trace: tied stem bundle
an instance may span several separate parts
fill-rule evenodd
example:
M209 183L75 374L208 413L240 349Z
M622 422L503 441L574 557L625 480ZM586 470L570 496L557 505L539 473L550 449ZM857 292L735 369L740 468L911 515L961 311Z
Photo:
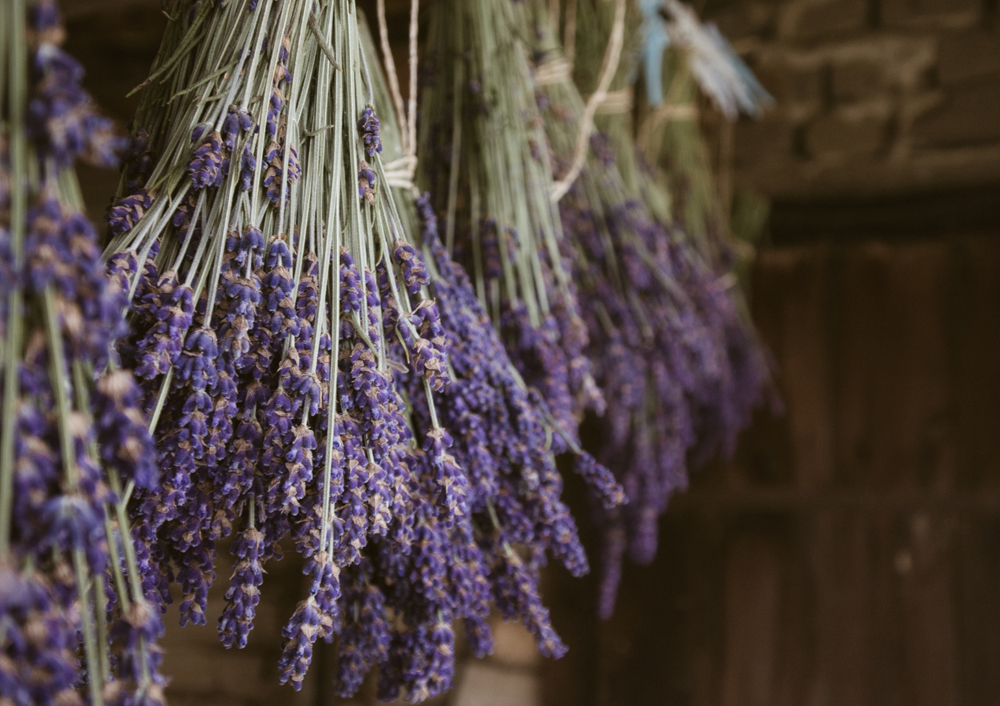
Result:
M446 249L471 274L477 293L526 383L538 391L565 437L575 441L580 418L586 409L601 409L603 403L584 354L587 330L581 318L575 288L561 257L562 233L557 208L548 198L554 177L545 134L535 101L526 48L519 38L511 0L445 0L432 5L425 70L427 77L421 96L421 157L418 182L433 194L435 211L443 218Z
M438 394L441 425L453 432L455 457L469 477L468 499L476 543L489 569L491 598L505 620L520 619L536 638L542 654L559 657L566 649L554 631L538 594L539 571L548 550L575 576L587 572L587 559L579 542L574 521L560 499L562 480L555 464L552 436L560 433L512 364L465 271L451 259L438 234L436 218L427 195L414 199L408 191L400 191L397 198L404 223L422 231L423 252L429 273L429 285L441 314L448 342L451 382ZM562 442L574 446L574 469L590 486L597 502L608 508L620 505L625 496L608 471L569 441ZM480 657L491 651L487 624L466 618L466 633L475 654ZM392 158L397 147L395 121L390 113L383 122L384 150ZM376 102L388 106L384 86L376 73L374 79ZM413 405L417 417L425 416L419 405Z
M636 144L632 109L605 111L595 119L604 136L607 159L615 159L631 202L651 216L651 247L671 252L672 275L678 286L686 292L709 335L713 348L699 350L708 367L702 381L685 392L691 431L685 466L695 469L719 453L729 456L734 452L739 432L749 424L754 409L762 404L770 393L772 364L750 320L741 290L733 285L733 260L720 231L706 227L711 215L717 213L712 180L694 106L697 97L685 78L668 71L665 105L645 125L669 137L658 144L675 146L671 159L661 161L662 171L650 166ZM607 533L605 552L611 562L628 550L634 560L644 563L652 560L656 546L655 516L664 510L670 491L687 486L684 466L675 486L655 484L633 496L625 514L633 516L620 530ZM582 0L574 4L576 53L575 80L583 92L591 90L601 67L590 57L595 47L603 45L614 26L611 14L598 1ZM621 91L630 90L638 70L639 16L626 23L626 53L634 59L623 64L611 87ZM601 611L610 610L617 573L606 580ZM633 487L627 477L618 476L627 488Z
M0 5L0 361L0 685L0 702L11 704L162 704L164 679L159 673L160 655L155 642L162 632L160 617L142 583L125 511L127 488L153 489L157 482L155 459L141 406L141 393L131 374L109 365L109 347L121 328L122 297L106 276L94 229L84 215L73 165L78 158L112 167L121 144L80 85L83 68L60 48L64 35L56 2L15 0Z
M655 220L624 177L617 156L606 134L595 132L590 141L591 150L578 179L559 205L568 247L564 253L580 292L580 300L591 344L587 352L609 404L593 446L597 458L606 463L624 487L629 501L625 507L599 512L599 521L605 532L602 587L599 610L603 617L611 616L625 550L637 561L649 563L657 547L657 521L672 494L688 486L689 453L702 443L708 420L724 418L732 383L720 318L725 316L725 294L708 270ZM585 112L583 98L568 74L558 79L540 81L538 98L556 163L571 159L576 126ZM542 2L525 5L522 20L526 35L536 38L531 50L544 76L544 67L562 61L559 47ZM585 23L578 24L577 33L586 29Z

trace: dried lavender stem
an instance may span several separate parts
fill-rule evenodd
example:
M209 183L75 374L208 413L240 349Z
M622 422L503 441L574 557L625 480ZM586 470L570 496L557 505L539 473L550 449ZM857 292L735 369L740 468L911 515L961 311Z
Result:
M80 605L81 631L83 636L84 650L87 666L92 669L93 665L99 664L90 609L90 602L88 598L88 575L86 557L83 549L75 548L72 554ZM103 681L98 674L89 673L88 684L92 706L103 706Z
M453 113L452 118L453 132L451 146L451 160L448 187L448 196L446 216L446 234L445 245L449 253L454 254L454 249L458 187L461 158L461 147L463 118L462 113L463 78L464 68L461 53L461 43L464 33L458 32L458 39L459 46L454 60L455 72L453 91ZM479 213L472 213L471 218L473 223L478 222Z
M25 0L12 0L6 5L10 14L4 33L11 45L9 72L9 95L8 100L10 119L9 148L12 168L10 202L11 223L10 228L12 265L15 272L19 272L23 264L27 191L26 186L18 182L27 175L27 147L24 129L24 118L27 107L27 88L24 81L27 74L27 49L25 41ZM14 459L14 434L16 425L19 384L17 361L20 357L22 330L22 293L19 287L13 287L8 297L7 347L5 372L2 426L0 430L0 559L8 557L10 550L11 520L13 501Z
M135 603L143 603L142 586L135 555L135 550L131 540L131 531L126 510L127 502L124 498L115 504L115 508L119 530L125 555L128 579L132 594L132 598ZM140 642L142 673L142 682L140 686L147 686L152 682L147 656L148 648L145 637L140 634L139 638ZM121 483L116 471L109 469L109 484L113 491L121 497ZM127 593L120 597L123 602L123 610L127 607Z
M71 405L66 389L69 372L65 365L62 336L59 325L54 293L51 287L46 287L43 296L43 309L49 344L51 385L55 399L60 445L67 489L70 493L76 490L78 477L74 459L72 439L69 424ZM87 665L91 668L99 663L90 612L90 603L87 597L89 580L85 553L81 547L74 547L72 553L80 606L81 628ZM96 706L102 706L102 686L100 679L91 674L89 681L92 703Z
M192 25L181 44L177 48L172 56L160 67L151 73L147 79L129 92L125 97L130 97L150 84L172 69L180 59L184 57L189 49L197 43L201 36L196 33L201 29L202 24L213 7L211 3L206 3L200 7Z
M377 21L386 76L396 114L405 120L406 113L388 35L385 7L385 0L377 0ZM404 153L408 153L410 147L408 131L404 129L401 134L402 148Z
M109 643L106 618L107 608L107 600L103 578L95 575L94 579L95 597L95 614L97 633L96 645L98 653L98 664L102 682L107 682L110 677L109 650ZM83 364L79 361L74 361L72 371L73 385L79 408L89 423L92 422L90 412L89 395L87 389ZM92 441L88 446L88 454L95 462L99 456L95 447L96 442ZM112 542L112 538L108 536L109 548ZM85 606L85 602L81 594L81 603Z
M122 603L122 609L127 610L130 604L129 593L125 579L121 569L121 558L118 551L118 546L111 514L113 508L106 504L103 509L104 511L104 519L105 535L107 539L109 548L109 557L113 572L115 583L119 598Z

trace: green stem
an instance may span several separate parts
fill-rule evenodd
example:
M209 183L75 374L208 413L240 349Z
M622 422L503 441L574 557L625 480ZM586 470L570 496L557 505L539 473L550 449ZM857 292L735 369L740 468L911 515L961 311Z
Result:
M27 51L26 42L25 0L10 0L6 5L4 34L10 47L7 103L10 116L9 150L11 162L10 227L12 264L15 272L21 272L23 259L28 182L27 159L27 145L24 129L24 118L27 106ZM9 557L13 500L14 456L17 399L19 394L18 363L21 357L22 317L22 292L16 288L7 297L7 323L4 377L3 415L0 424L0 559Z
M88 596L88 589L89 579L85 553L81 547L73 550L73 560L80 605L81 631L83 636L84 650L87 664L91 666L100 664L100 659L97 653L91 614L91 606ZM103 680L100 673L96 675L91 673L88 680L92 706L103 706Z

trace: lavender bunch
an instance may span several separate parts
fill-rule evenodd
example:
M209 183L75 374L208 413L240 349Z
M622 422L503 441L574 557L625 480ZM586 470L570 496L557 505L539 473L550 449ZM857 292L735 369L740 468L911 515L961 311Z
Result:
M476 576L487 577L483 598L494 603L506 619L520 619L535 636L543 654L559 657L566 650L551 625L538 594L538 571L549 551L576 576L587 571L586 557L578 542L575 524L560 498L562 481L555 465L550 435L560 433L536 391L530 391L507 355L465 271L451 259L438 234L436 216L427 195L416 197L401 187L395 197L399 215L406 231L420 230L429 288L434 296L448 344L450 383L433 394L439 426L453 437L452 453L466 476L466 501L471 521L460 531L471 534L475 545L466 553ZM619 506L625 497L609 472L565 438L562 442L576 451L575 468L589 483L596 499L607 507ZM415 428L426 428L435 414L419 391L419 377L401 370L396 375L407 387ZM466 633L476 655L489 653L491 645L485 614L465 617ZM401 156L399 134L393 114L386 114L382 127L386 155ZM388 89L377 71L373 75L376 103L389 106ZM370 56L375 56L371 41L366 41Z
M743 421L738 416L739 400L727 349L726 326L735 316L724 289L697 254L655 220L638 193L623 176L617 154L608 137L599 132L591 135L590 150L579 177L559 204L568 246L562 251L581 293L581 306L591 342L587 352L609 404L593 447L598 458L608 464L624 487L630 502L625 507L597 513L605 532L602 587L599 610L604 618L611 615L625 551L636 561L647 564L656 555L658 519L672 494L687 487L689 466L697 466L722 445L730 448ZM532 38L539 102L556 165L569 165L585 107L550 27L548 8L538 2L520 6L523 33ZM602 112L613 115L612 106L627 112L627 102L613 91Z
M603 402L584 352L588 339L573 281L563 262L560 250L564 239L557 210L548 196L553 179L545 133L536 107L525 47L518 39L511 0L436 1L431 10L428 65L422 95L420 183L435 196L434 208L444 221L445 245L452 257L472 275L478 295L527 385L537 389L567 438L574 439L584 410L602 410Z
M155 643L163 628L142 587L124 508L131 489L148 490L156 486L157 474L138 387L130 374L107 365L111 341L121 330L122 297L107 277L92 226L84 216L73 166L77 157L110 167L120 146L109 121L100 116L80 84L83 68L60 48L64 34L56 3L46 0L8 2L0 6L0 64L4 71L0 125L0 405L0 701L12 704L163 704L160 656Z
M236 562L218 631L225 645L243 647L252 628L266 562L279 559L281 542L290 542L306 561L309 589L285 627L280 679L300 687L319 637L338 645L337 693L353 695L370 669L379 666L381 695L419 701L449 688L454 660L454 620L464 618L486 651L491 584L501 584L510 616L532 621L545 640L552 631L537 596L537 576L515 547L484 552L498 543L460 459L466 438L446 409L454 337L430 292L428 268L403 227L382 160L386 128L375 113L372 75L362 53L354 3L342 0L321 6L288 0L282 3L232 3L178 13L162 53L154 78L174 85L169 92L150 82L133 130L134 142L152 155L138 218L119 218L140 191L124 196L110 215L116 253L112 259L133 292L132 333L119 350L123 362L143 377L165 480L160 489L139 495L139 512L150 519L139 536L148 551L145 576L167 602L171 583L181 584L181 621L202 622L219 538L233 533ZM529 525L520 534L538 550L571 542L556 479L516 489ZM245 111L251 122L228 146L218 121ZM257 164L246 182L231 160L248 149L270 165ZM262 53L246 52L264 37L283 37ZM178 122L158 122L165 111L177 111ZM221 176L201 179L218 162ZM222 138L217 146L204 138L217 130ZM275 182L287 193L270 198ZM128 170L122 188L134 181Z
M216 542L233 533L236 562L218 632L225 645L244 647L253 624L266 561L281 557L280 543L290 537L314 578L307 605L289 622L288 635L309 635L299 657L283 663L285 678L298 683L319 623L329 632L339 615L340 567L358 563L369 538L389 531L404 471L408 436L378 330L382 308L371 300L375 258L382 254L361 216L376 177L363 161L358 132L344 97L356 91L357 78L334 65L357 66L346 55L335 58L327 40L353 23L352 10L342 3L314 11L311 2L187 3L170 23L133 124L132 159L126 163L121 194L108 213L112 263L132 301L129 338L118 348L123 364L141 376L164 480L160 488L137 495L136 512L148 519L138 536L146 550L145 577L167 604L171 583L180 584L180 623L204 623L208 588L215 579Z
M694 298L714 285L715 295L704 309L711 312L724 341L731 385L729 392L718 401L718 413L702 415L694 455L696 463L705 461L714 454L732 455L739 432L749 424L753 410L766 402L773 409L780 409L773 382L774 363L752 324L743 289L739 285L735 270L745 245L732 239L707 155L707 148L697 120L695 88L676 53L669 50L664 58L666 102L656 118L643 120L638 133L644 147L637 146L631 111L607 110L596 119L613 149L631 193L639 195L656 221L662 226L685 260L693 282L686 286ZM607 41L611 23L609 13L593 2L577 3L577 61L574 79L584 92L593 81L599 68L589 56L588 49ZM645 60L644 72L650 72L651 53L638 16L626 23L626 45L636 48L616 78L616 87L631 96L631 85L638 73L637 61ZM697 282L704 279L715 280L703 286ZM746 77L747 84L757 84L751 76ZM770 100L765 93L760 109ZM647 106L640 111L650 118ZM657 160L664 169L656 168Z
M637 150L632 122L632 83L637 73L641 39L639 9L630 5L625 24L625 59L612 82L608 100L599 109L595 121L600 131L592 140L592 161L595 174L605 174L600 182L586 175L576 189L586 191L585 205L571 192L561 205L565 220L574 223L586 242L601 231L600 222L605 220L608 232L631 232L661 261L672 287L689 305L675 308L672 318L685 324L674 340L688 349L686 359L695 363L689 373L676 376L687 412L673 418L653 416L648 423L638 420L656 405L644 405L636 399L629 426L609 415L611 433L604 439L598 457L607 460L625 487L630 501L624 512L613 513L606 539L605 575L600 612L610 614L622 558L627 548L636 562L651 562L656 548L656 517L665 510L670 494L687 487L687 468L698 468L716 454L732 455L739 432L749 423L753 409L763 402L770 387L771 365L749 319L741 293L732 274L732 260L724 256L725 246L701 227L675 214L690 208L689 191L672 191L663 175L652 169ZM601 69L599 58L611 32L611 12L599 3L580 2L565 23L576 27L574 77L582 93L593 89ZM553 86L544 92L552 117L558 120L579 111L566 105L570 90ZM538 13L540 61L551 61L555 39L547 34L543 13ZM683 116L667 122L695 132L686 139L701 142L696 123ZM645 281L635 274L627 254L622 260L631 283ZM634 390L634 381L626 377L617 383L622 390ZM664 439L677 438L667 457L663 456ZM648 388L653 389L662 376L654 371ZM643 476L651 467L660 469L652 479ZM711 189L705 170L703 188ZM656 404L667 405L661 392ZM695 211L703 218L706 214L703 207ZM661 446L651 455L655 442Z

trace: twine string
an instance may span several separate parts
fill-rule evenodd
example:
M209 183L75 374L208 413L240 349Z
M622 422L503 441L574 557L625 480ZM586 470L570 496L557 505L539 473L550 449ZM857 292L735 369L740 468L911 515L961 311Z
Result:
M572 76L573 66L571 62L563 56L559 56L544 63L538 66L535 71L535 81L537 86L548 86L571 80Z
M631 112L634 104L634 91L631 85L616 91L608 92L604 97L597 107L596 114L601 115L617 115Z
M377 15L381 48L391 95L400 126L402 147L404 156L384 166L386 180L389 186L412 190L417 161L416 113L417 109L418 28L419 0L411 0L410 11L408 56L409 70L408 98L405 107L389 40L385 9L385 0L377 0Z
M662 131L658 129L667 121L693 121L698 119L699 113L697 105L693 103L682 103L677 100L686 76L687 71L679 70L674 75L668 88L663 104L649 114L644 120L638 131L637 142L645 155L650 161L655 162L662 142Z
M550 199L556 203L566 194L581 171L588 151L590 138L593 130L593 118L599 106L605 99L619 63L623 47L626 0L616 0L614 23L604 57L601 72L596 91L588 99L584 110L571 164L565 175L553 184L550 190Z
M407 190L412 190L415 186L413 180L417 162L416 156L405 156L383 165L383 170L386 182L391 188L399 188Z

